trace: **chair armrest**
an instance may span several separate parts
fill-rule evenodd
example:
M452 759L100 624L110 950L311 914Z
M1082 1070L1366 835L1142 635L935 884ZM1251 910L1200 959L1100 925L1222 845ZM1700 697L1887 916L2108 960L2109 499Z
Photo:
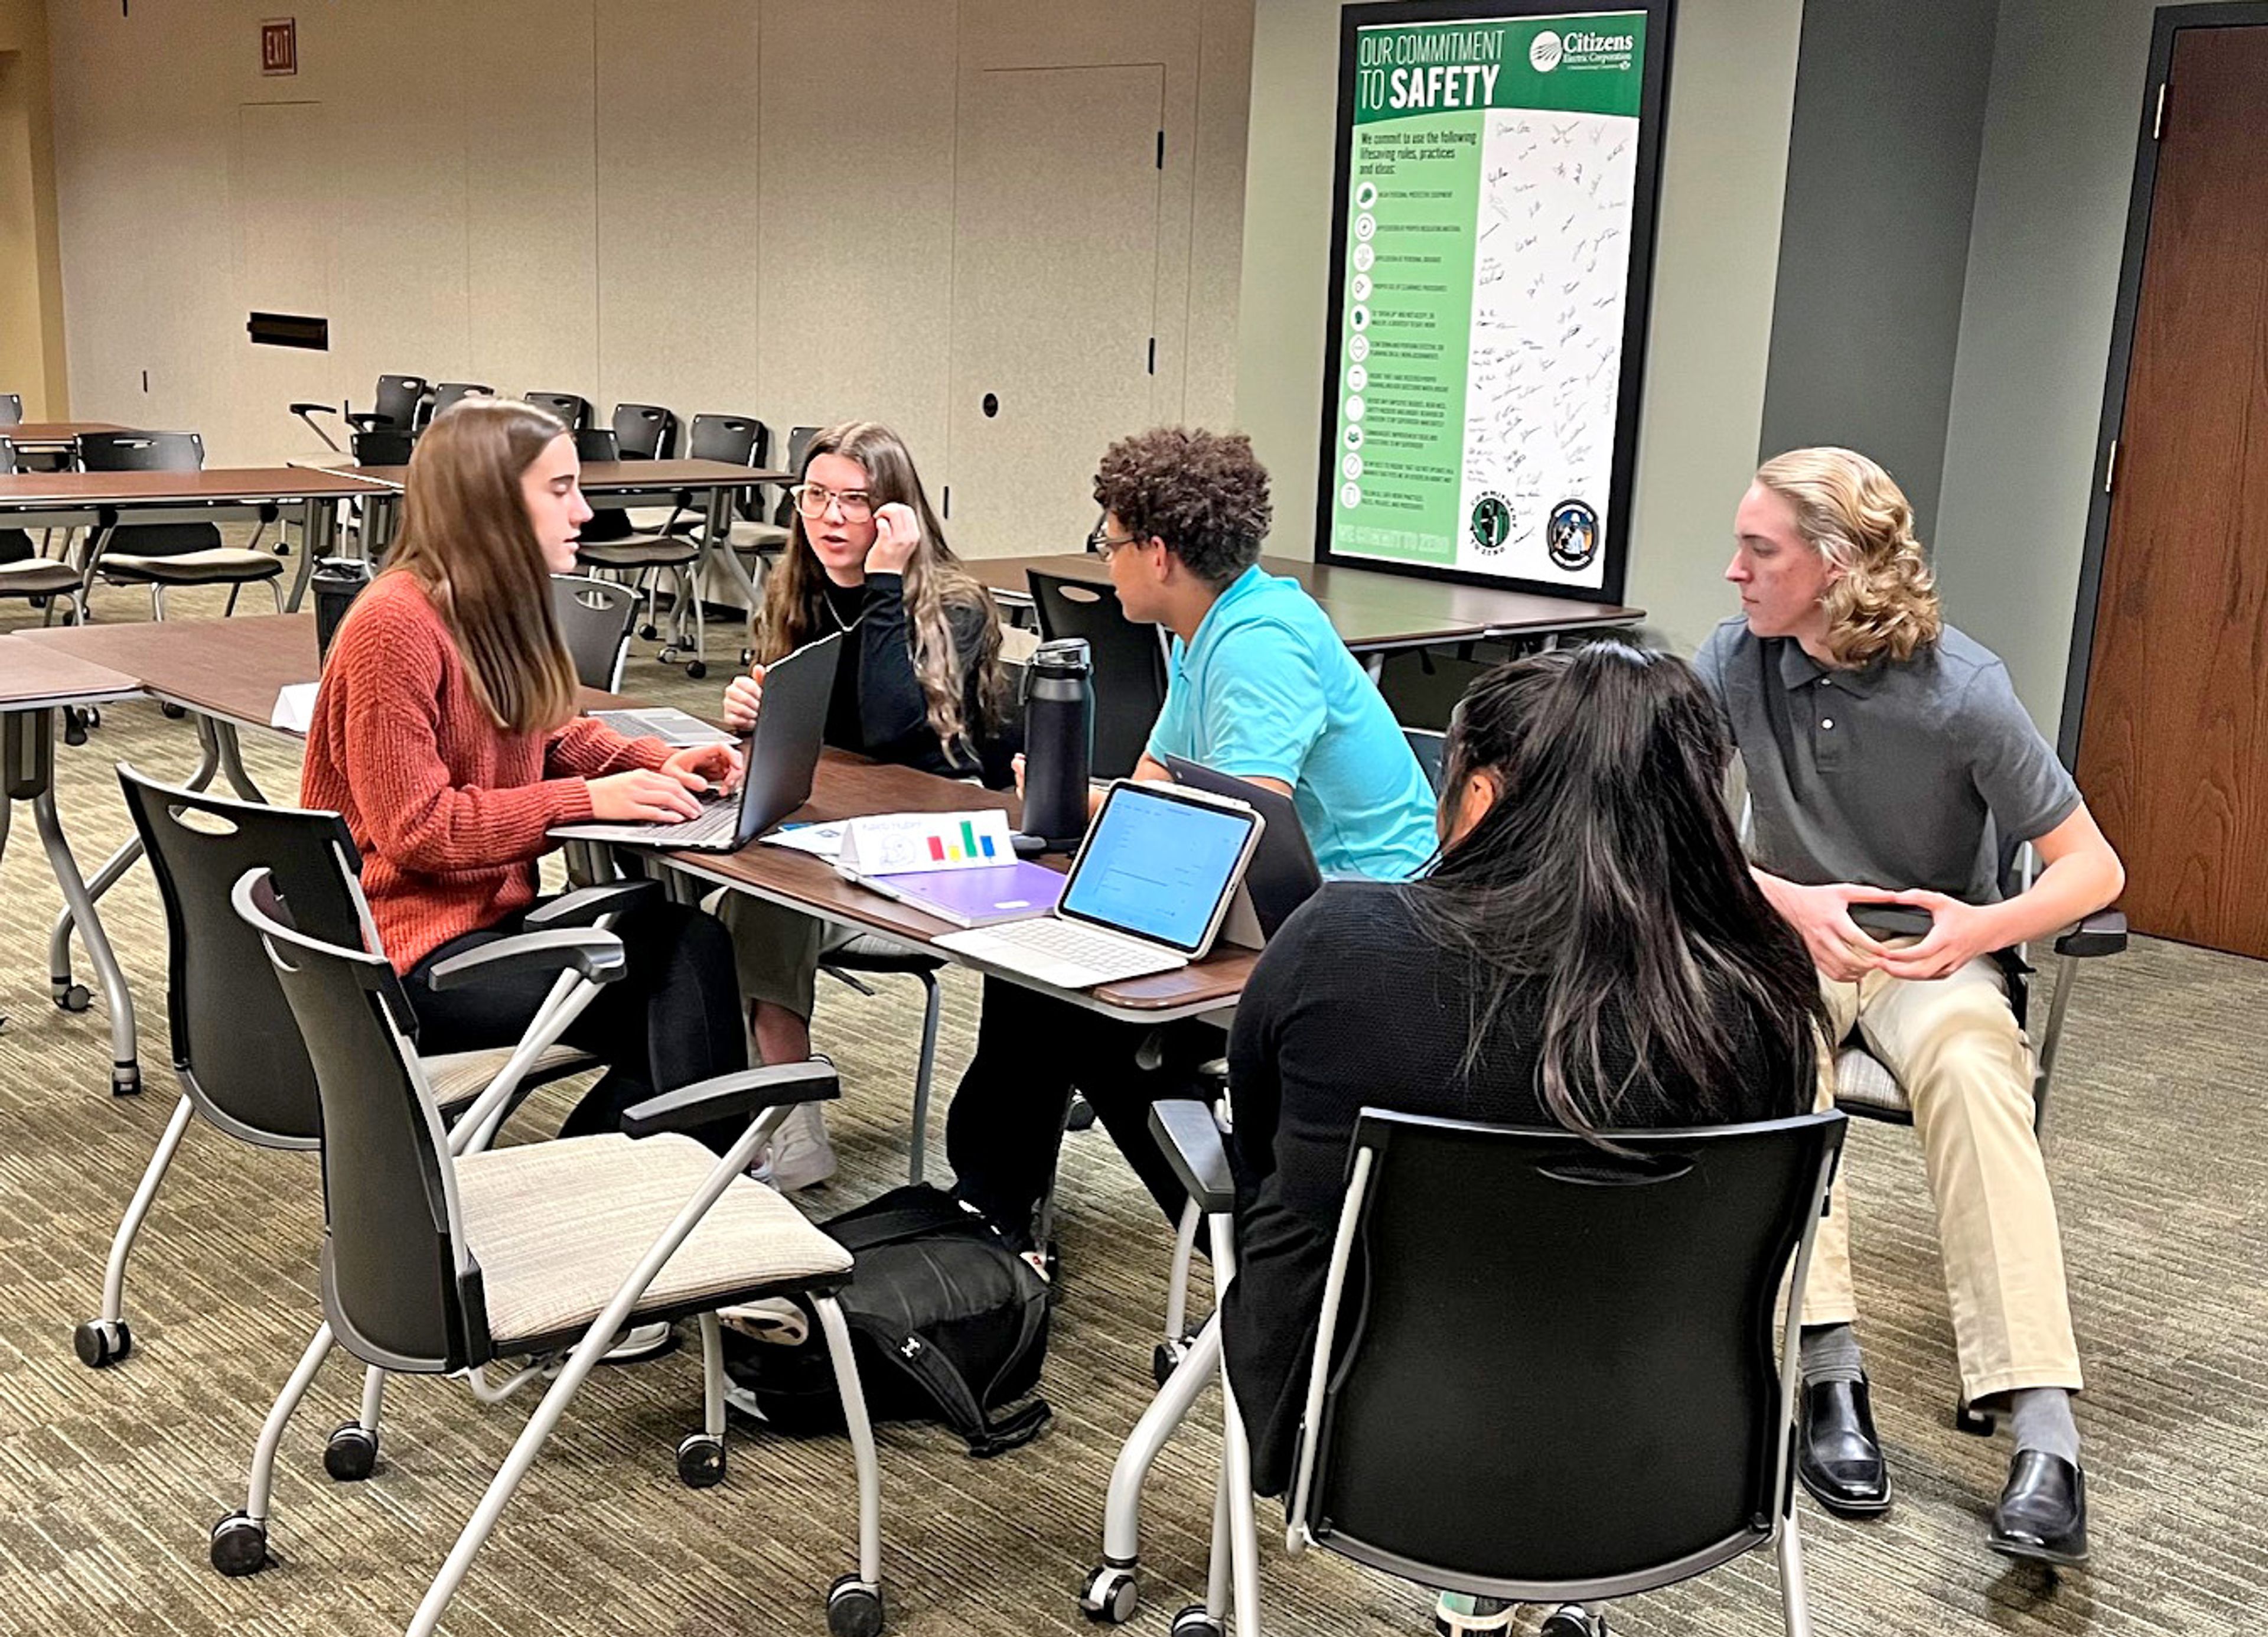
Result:
M835 1100L841 1095L836 1066L826 1057L816 1054L806 1061L764 1066L713 1077L649 1099L625 1110L622 1117L622 1131L636 1139L669 1132L688 1132L728 1120L749 1121L767 1108Z
M436 991L451 989L505 975L572 970L593 983L609 983L623 976L627 967L621 940L611 933L576 928L563 928L514 935L451 957L435 965L428 973L428 984Z
M383 426L391 427L393 424L391 417L373 411L347 412L341 418L358 429L366 431Z
M2081 918L2075 927L2057 937L2053 948L2058 955L2092 957L2124 953L2128 944L2128 925L2124 913L2114 909L2103 909Z
M290 413L298 416L305 416L313 411L335 415L339 412L336 407L322 403L308 402L298 402L290 404Z
M1225 1146L1211 1110L1204 1103L1189 1100L1165 1100L1152 1105L1149 1127L1179 1179L1206 1215L1220 1214L1233 1207L1234 1190Z
M622 912L661 892L661 883L648 878L600 883L574 889L527 912L522 924L532 931L546 931L556 928L589 926L602 916Z

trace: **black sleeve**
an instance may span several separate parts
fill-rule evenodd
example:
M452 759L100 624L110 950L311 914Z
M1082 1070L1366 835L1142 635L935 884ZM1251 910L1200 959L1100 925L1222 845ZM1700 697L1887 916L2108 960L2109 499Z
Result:
M1281 1115L1280 1051L1283 1035L1300 995L1316 904L1313 900L1292 915L1269 941L1240 996L1229 1040L1230 1088L1234 1125L1231 1147L1241 1190L1255 1189L1278 1169L1274 1146Z
M879 748L896 742L927 726L927 702L916 674L902 576L877 572L867 577L865 610L861 626L859 699L861 729L867 747Z

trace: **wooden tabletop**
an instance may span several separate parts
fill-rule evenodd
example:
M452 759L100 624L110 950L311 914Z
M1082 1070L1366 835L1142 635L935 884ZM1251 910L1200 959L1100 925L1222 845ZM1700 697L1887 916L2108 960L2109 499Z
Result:
M0 426L0 438L14 444L18 449L33 448L44 449L70 445L82 433L103 433L126 431L133 429L114 424L95 422L23 422L11 425Z
M580 485L585 491L603 493L610 490L667 488L696 490L794 481L792 473L707 460L588 461L580 468ZM407 466L360 465L342 461L325 463L321 469L344 475L350 474L398 489L406 483Z
M1267 573L1297 579L1325 610L1344 641L1352 649L1403 647L1430 643L1469 640L1486 636L1544 635L1557 631L1637 623L1646 610L1264 556L1258 564ZM1106 561L1091 553L964 559L963 566L997 595L1028 600L1028 570L1093 583L1109 583Z
M31 506L93 506L341 498L381 492L375 484L342 473L320 468L277 467L245 468L210 468L190 472L161 471L24 473L0 476L0 509Z
M759 841L733 854L674 853L667 856L674 866L840 921L854 922L920 948L958 928L844 880L826 859ZM1017 817L1020 804L1013 795L828 749L822 754L811 800L790 817L789 822L833 821L865 814L999 809ZM1186 1014L1233 1005L1257 957L1254 951L1225 946L1206 959L1184 969L1099 987L1091 993L1094 1001L1124 1012ZM1042 862L1067 870L1069 858L1051 854ZM943 959L977 965L953 952L939 951ZM1019 976L1011 980L1042 988Z
M15 637L0 637L0 710L52 706L129 697L141 689L133 676L73 655L24 644Z

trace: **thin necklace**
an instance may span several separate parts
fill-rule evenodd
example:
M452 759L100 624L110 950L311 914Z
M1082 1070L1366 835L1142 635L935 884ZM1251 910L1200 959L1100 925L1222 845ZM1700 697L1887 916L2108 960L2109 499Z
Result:
M835 605L834 599L823 590L821 600L822 606L840 632L846 634L855 630L863 621L866 609L862 606L859 615L845 623Z

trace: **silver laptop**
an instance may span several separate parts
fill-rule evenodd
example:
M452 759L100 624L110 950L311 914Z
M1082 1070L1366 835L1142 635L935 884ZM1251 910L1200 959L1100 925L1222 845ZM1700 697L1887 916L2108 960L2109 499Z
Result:
M762 702L755 727L742 743L744 778L737 793L711 793L697 816L677 822L582 822L555 828L549 834L557 839L635 844L684 852L735 852L804 804L810 797L842 645L840 632L805 645L765 669Z
M1159 782L1121 780L1111 787L1075 859L1060 900L1049 915L937 938L938 947L1064 990L1085 988L1180 968L1206 955L1220 929L1265 825L1261 815L1248 805L1199 791Z

